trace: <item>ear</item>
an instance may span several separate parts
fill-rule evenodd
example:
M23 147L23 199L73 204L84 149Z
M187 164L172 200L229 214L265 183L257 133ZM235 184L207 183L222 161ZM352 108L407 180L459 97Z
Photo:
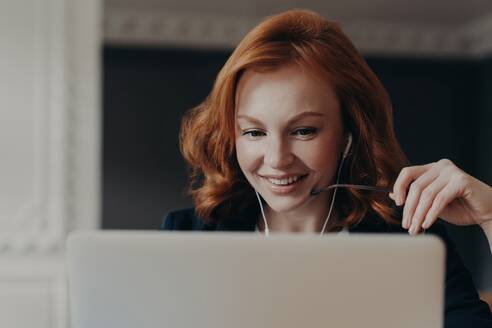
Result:
M347 143L343 153L343 158L346 158L349 152L352 142L352 135L350 131L348 134Z

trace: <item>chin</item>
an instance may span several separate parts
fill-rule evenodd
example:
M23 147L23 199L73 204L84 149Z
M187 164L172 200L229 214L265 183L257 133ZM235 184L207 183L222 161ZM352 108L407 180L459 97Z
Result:
M263 197L263 198L271 209L276 212L288 212L296 209L300 207L305 204L306 200L305 198L296 197L274 196L270 195L267 197Z

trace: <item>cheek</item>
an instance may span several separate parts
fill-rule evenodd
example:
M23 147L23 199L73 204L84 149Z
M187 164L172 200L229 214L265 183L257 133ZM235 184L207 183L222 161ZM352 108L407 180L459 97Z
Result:
M250 142L245 142L237 139L236 144L236 153L238 162L240 167L245 175L248 175L252 171L256 169L261 161L260 147Z
M296 149L296 156L302 160L306 166L320 174L326 174L331 175L334 170L335 170L339 160L340 156L338 149L337 144L333 142L320 140L320 142L314 142L308 145L305 144L300 146Z

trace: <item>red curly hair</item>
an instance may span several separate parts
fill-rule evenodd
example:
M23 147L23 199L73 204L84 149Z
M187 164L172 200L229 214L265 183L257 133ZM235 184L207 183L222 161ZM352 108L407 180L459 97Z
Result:
M342 182L387 187L391 186L400 170L409 163L395 137L392 120L392 106L388 95L383 86L337 23L328 21L316 13L308 10L291 10L266 19L249 32L236 48L218 74L211 93L202 103L188 112L183 119L180 136L181 151L190 168L190 181L189 192L194 201L196 214L205 222L229 218L246 206L257 206L253 188L249 185L238 164L235 149L235 123L234 119L236 86L243 72L248 69L261 72L277 69L283 65L296 64L308 69L314 74L329 81L333 87L341 108L344 127L353 134L353 145L342 174ZM337 226L352 225L360 220L370 211L390 223L396 223L397 219L391 200L384 194L348 190L339 190L336 208L342 220Z

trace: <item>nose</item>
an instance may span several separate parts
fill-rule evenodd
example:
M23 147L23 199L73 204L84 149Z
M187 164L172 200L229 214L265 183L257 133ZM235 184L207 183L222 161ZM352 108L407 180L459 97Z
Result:
M267 143L265 148L264 159L264 163L269 166L275 169L281 169L287 167L292 164L294 159L294 155L291 150L288 142L283 140L280 138L271 138Z

